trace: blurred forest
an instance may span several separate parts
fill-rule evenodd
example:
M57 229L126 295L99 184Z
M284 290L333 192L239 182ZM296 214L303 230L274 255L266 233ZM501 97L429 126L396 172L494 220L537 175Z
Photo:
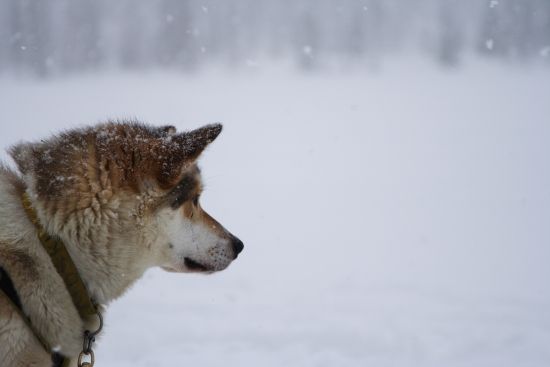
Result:
M0 72L45 75L100 69L126 69L167 68L193 71L207 64L226 65L233 67L255 67L274 60L290 61L302 70L317 70L333 67L377 67L386 60L398 58L404 54L424 55L445 66L458 67L465 58L482 56L514 63L550 63L550 0L252 0L1 0L0 5Z

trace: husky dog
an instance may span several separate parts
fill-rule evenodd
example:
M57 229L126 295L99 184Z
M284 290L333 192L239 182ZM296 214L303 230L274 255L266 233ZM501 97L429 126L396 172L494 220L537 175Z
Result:
M22 143L9 150L20 172L0 166L0 270L11 282L17 301L0 287L0 367L52 366L52 354L59 354L73 363L83 348L83 331L97 328L97 318L82 318L66 284L37 235L37 223L48 235L59 239L66 248L91 299L101 308L124 293L150 267L161 267L167 271L212 273L227 268L243 249L243 243L204 211L199 202L202 187L197 160L202 151L218 136L222 128L219 124L209 125L190 132L179 133L171 126L157 128L136 122L110 122L93 127L67 131L55 137L35 143ZM25 196L36 216L34 223L23 203Z

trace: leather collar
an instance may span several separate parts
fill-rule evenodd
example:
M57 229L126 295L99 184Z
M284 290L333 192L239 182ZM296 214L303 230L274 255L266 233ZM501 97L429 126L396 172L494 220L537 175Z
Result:
M36 227L39 240L50 257L57 271L63 280L75 306L78 311L81 318L86 319L97 314L97 309L88 292L69 253L62 240L56 236L51 236L44 228L40 222L35 209L33 207L29 195L25 192L22 197L22 202L29 218Z

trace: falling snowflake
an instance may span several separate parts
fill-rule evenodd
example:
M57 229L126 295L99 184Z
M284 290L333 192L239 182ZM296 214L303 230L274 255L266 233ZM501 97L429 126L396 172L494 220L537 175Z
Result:
M489 50L493 50L494 44L494 40L492 39L488 39L485 43L487 49Z
M550 46L549 46L542 48L540 51L540 55L545 58L550 56Z
M305 45L302 50L305 55L310 56L311 56L313 52L313 48L309 45Z
M497 0L491 0L489 4L490 9L491 8L495 8L498 4L499 6L499 1Z

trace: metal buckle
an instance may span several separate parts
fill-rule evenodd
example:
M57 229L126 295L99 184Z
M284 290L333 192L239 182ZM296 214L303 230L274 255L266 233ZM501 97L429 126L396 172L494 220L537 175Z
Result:
M103 319L102 315L98 309L97 314L100 322L99 327L95 332L93 332L86 330L84 334L84 339L82 352L80 354L78 360L78 367L93 367L95 362L95 356L92 349L93 345L95 341L95 337L102 331L103 325ZM84 357L90 357L90 362L83 362Z

